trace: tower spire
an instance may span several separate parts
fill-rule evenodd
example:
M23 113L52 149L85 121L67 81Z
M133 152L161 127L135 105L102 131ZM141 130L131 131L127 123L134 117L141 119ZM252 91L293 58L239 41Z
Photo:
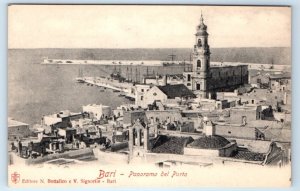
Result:
M202 9L201 11L201 17L200 20L202 24L204 20L203 18Z

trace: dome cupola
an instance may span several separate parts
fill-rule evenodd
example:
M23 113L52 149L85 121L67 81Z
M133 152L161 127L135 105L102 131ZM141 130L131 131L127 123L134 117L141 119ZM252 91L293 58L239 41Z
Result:
M204 20L201 12L200 24L197 26L197 31L196 35L199 36L203 36L208 35L207 31L205 30L207 30L207 26L204 24Z

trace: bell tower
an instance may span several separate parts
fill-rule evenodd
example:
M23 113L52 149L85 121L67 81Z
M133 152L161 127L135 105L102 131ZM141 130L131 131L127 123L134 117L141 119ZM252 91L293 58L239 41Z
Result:
M210 51L208 43L208 38L207 27L204 23L203 17L201 12L200 24L196 27L195 41L196 40L193 51L193 61L192 59L193 67L193 80L192 89L196 95L202 98L207 98L208 96L208 88L210 64Z

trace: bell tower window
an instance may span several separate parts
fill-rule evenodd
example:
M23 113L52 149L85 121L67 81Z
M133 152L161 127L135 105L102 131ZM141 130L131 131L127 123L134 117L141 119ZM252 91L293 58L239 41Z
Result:
M197 43L198 47L202 47L202 44L201 39L198 39L198 45Z
M197 60L197 68L201 68L201 61L199 60Z

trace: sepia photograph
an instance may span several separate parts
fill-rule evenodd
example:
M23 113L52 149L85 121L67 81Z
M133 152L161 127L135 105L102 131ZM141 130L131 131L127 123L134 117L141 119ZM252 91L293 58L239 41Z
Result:
M291 7L287 6L157 5L31 5L10 4L8 8L8 111L7 131L8 183L10 187L74 187L78 186L105 187L264 187L289 187L291 183L291 138L292 102Z

